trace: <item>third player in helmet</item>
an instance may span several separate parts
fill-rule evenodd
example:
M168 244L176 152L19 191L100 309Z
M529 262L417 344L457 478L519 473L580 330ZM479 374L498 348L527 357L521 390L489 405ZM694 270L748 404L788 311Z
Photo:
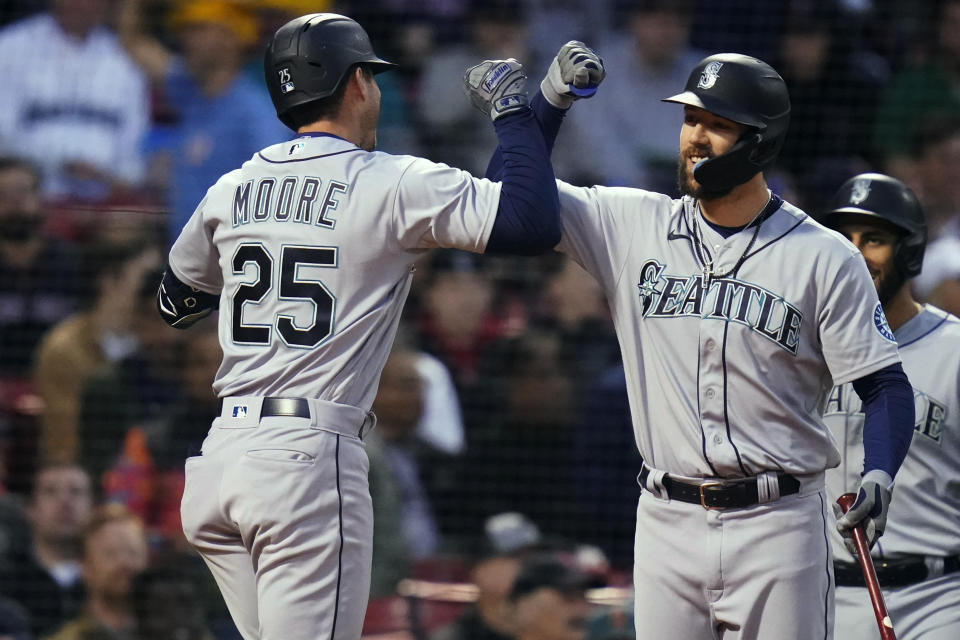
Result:
M861 250L877 286L879 297L885 308L889 322L894 330L916 312L896 322L899 309L910 309L914 304L909 289L903 286L907 280L920 273L927 236L926 226L920 204L912 191L897 179L877 173L866 173L854 177L845 182L835 196L830 208L822 220L826 226L839 230Z
M913 193L902 182L882 174L859 174L843 184L821 221L840 232L858 248L871 272L917 401L911 444L897 478L897 487L881 541L873 547L877 576L900 640L932 640L960 638L960 501L960 426L957 388L960 380L960 319L930 304L921 305L912 297L910 279L920 273L926 241L926 228L922 211ZM862 404L848 384L832 389L823 418L841 447L842 464L826 472L828 490L832 496L856 490L861 481L858 471L865 452L861 444L866 417ZM866 587L847 539L832 532L836 593L835 637L845 640L869 640L877 637Z

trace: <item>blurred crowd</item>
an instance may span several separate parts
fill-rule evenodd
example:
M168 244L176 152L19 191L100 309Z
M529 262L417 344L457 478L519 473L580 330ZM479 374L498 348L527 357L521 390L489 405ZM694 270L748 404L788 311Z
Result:
M383 95L378 144L383 151L419 155L482 175L495 143L493 128L461 93L463 70L484 59L515 57L538 79L562 43L582 39L602 56L609 75L597 97L572 109L553 154L557 177L575 184L629 185L674 194L681 110L659 99L679 91L695 63L710 52L733 51L759 56L781 71L793 104L789 136L769 182L773 190L814 215L846 178L871 168L898 176L918 194L932 235L916 296L958 314L960 305L960 0L788 0L232 0L6 0L0 11L0 639L237 639L216 588L180 533L179 512L183 460L196 451L219 407L210 386L220 358L215 319L181 333L159 320L153 299L166 252L210 184L264 146L294 137L275 117L262 77L262 43L277 27L300 14L331 10L352 16L368 29L379 54L401 66L377 77ZM435 251L419 265L396 345L383 373L374 409L380 424L367 442L376 519L371 628L408 628L412 638L611 639L633 637L629 617L621 608L586 599L600 584L629 586L639 460L633 441L623 370L606 303L596 282L560 255L520 259ZM410 596L411 585L437 580L474 585L476 590L447 608Z

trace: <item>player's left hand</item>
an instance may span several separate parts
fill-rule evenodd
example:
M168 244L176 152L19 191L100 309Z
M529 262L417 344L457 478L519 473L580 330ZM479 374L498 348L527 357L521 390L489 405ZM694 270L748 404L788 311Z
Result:
M592 97L605 77L605 71L602 59L591 49L581 41L570 41L563 45L549 67L547 74L541 83L541 91L545 97L553 106L564 109L569 108L576 99Z
M859 525L863 524L869 548L873 546L884 531L892 492L893 480L884 470L874 469L865 474L862 478L857 498L845 515L837 504L833 505L837 518L837 529L843 537L845 546L852 554L856 555L851 529Z
M487 60L466 70L463 81L465 92L475 107L488 114L494 121L507 114L526 108L529 102L526 90L526 75L520 62L512 58L504 60Z

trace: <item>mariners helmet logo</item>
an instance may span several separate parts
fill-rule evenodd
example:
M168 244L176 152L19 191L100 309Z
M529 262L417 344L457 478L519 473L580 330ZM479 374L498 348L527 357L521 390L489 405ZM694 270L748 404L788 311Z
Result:
M701 89L709 89L713 87L717 81L719 72L723 64L722 62L715 61L708 63L701 74L697 87Z
M660 295L661 291L658 287L660 276L666 266L655 260L647 260L640 269L640 281L637 286L638 286L642 307L642 314L646 316L655 299Z
M853 182L850 198L850 203L855 205L863 202L869 195L871 182L869 178L858 178Z

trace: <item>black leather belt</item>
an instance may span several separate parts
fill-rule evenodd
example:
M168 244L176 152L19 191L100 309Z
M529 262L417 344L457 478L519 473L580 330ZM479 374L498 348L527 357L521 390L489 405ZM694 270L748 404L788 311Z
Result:
M708 509L745 508L759 503L759 495L756 477L726 480L707 480L701 483L694 483L677 480L666 474L661 481L670 499L700 505ZM800 482L794 476L779 472L777 477L780 496L792 495L800 490ZM645 465L638 477L641 486L645 487L649 470Z
M927 566L922 556L911 556L902 558L886 559L880 559L874 558L874 565L879 583L881 587L897 587L911 585L925 580L931 577ZM866 587L865 580L859 563L834 562L835 584L839 586L849 586ZM960 556L944 557L944 575L960 571Z
M260 417L291 417L310 418L309 402L304 398L265 397L262 402L260 414Z

